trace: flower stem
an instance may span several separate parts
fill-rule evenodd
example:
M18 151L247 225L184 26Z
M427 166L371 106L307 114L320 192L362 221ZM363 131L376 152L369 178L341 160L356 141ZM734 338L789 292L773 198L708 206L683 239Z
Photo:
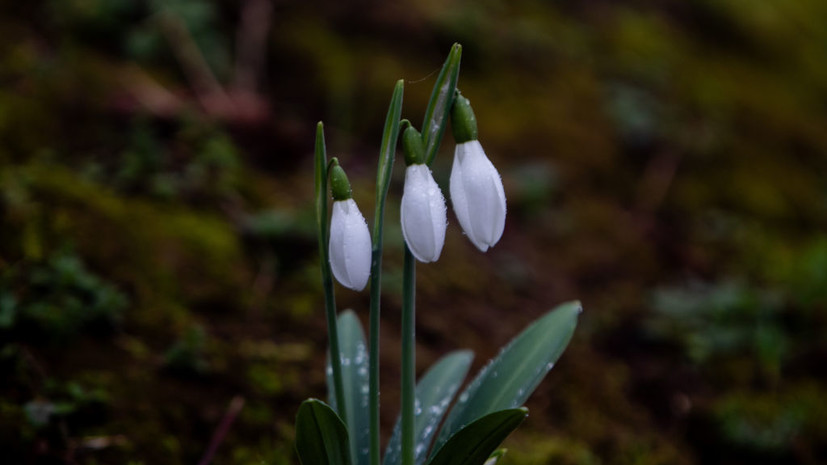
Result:
M381 286L381 273L383 238L384 207L389 187L398 138L403 97L404 81L399 79L396 84L389 107L384 128L377 173L375 212L372 237L372 253L370 283L369 344L369 387L370 465L380 465L379 384L379 333Z
M347 416L342 377L340 349L339 344L336 307L329 259L328 242L328 222L327 207L328 203L327 184L328 166L322 121L317 126L315 149L315 189L316 215L318 231L318 240L323 289L329 339L329 357L333 378L334 392L331 396L335 401L336 410L343 422L347 422Z
M406 244L405 249L403 269L402 335L402 363L401 386L402 397L401 408L401 465L414 465L415 457L414 445L415 417L416 400L415 395L415 302L416 262L410 250Z

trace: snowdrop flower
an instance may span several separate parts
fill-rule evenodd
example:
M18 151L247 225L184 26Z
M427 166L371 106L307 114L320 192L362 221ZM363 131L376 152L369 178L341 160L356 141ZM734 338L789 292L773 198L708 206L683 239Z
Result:
M422 163L423 153L421 135L410 125L403 134L403 149L407 166L400 214L403 235L408 247L415 258L424 263L434 262L439 258L444 244L447 222L445 199L428 166Z
M330 228L329 247L329 256L331 268L335 278L344 286L357 291L364 289L367 283L370 273L372 243L367 224L352 197L350 186L344 171L336 162L331 169L330 180L334 201Z
M457 143L450 180L450 193L454 211L463 230L472 243L483 252L497 243L501 237L505 226L506 204L502 181L499 173L487 157L477 138L476 120L468 100L461 95L457 95L452 111L452 126L455 139Z

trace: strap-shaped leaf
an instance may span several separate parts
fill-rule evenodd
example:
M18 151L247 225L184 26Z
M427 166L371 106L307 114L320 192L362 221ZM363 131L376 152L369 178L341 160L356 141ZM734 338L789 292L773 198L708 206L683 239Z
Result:
M580 302L570 302L559 306L533 323L507 345L476 377L460 396L457 403L448 416L434 446L434 450L439 449L454 434L461 428L477 419L494 411L512 408L522 405L561 355L571 339L581 308Z
M379 356L380 303L384 213L386 198L391 178L393 163L397 145L404 91L404 80L399 80L396 84L387 113L380 150L380 158L377 174L376 197L372 243L370 286L369 334L371 347L375 355L369 359L369 405L368 412L370 425L369 458L370 465L378 465L380 460L379 375Z
M356 465L366 465L369 461L369 445L370 437L368 399L368 367L369 359L363 329L358 318L352 310L345 310L338 318L338 325L344 397L348 414L346 423L350 438L351 462ZM334 397L332 370L327 369L327 380L329 401L334 410L338 411ZM328 368L330 364L328 359Z
M507 436L521 424L528 414L528 410L523 408L496 411L476 420L460 430L452 436L448 440L435 454L427 465L483 465Z
M396 83L389 106L380 147L380 153L377 171L376 192L376 202L375 209L377 216L384 213L384 206L390 183L397 146L404 92L404 80L399 79ZM376 236L382 231L378 229L383 224L379 221L384 217L374 218L374 241L382 236Z
M422 136L425 149L425 158L427 165L431 164L438 151L451 111L451 107L453 103L459 74L462 48L460 44L455 43L452 48L435 83L425 114L422 127Z
M348 435L345 425L339 417L328 405L317 399L307 399L300 406L296 420L296 449L300 460L303 465L351 465L348 441Z
M328 358L335 359L333 354L338 347L338 333L336 321L336 309L333 280L330 267L328 243L328 181L328 163L322 122L318 122L316 134L314 166L315 170L315 205L318 234L318 242L320 263L325 304L325 312L330 342ZM336 398L339 403L344 403L341 370L341 365L338 360L334 360L334 364L330 367L332 378L330 398ZM342 411L342 418L347 418L347 412Z
M433 440L439 424L468 372L474 354L470 351L464 350L454 352L444 357L431 367L418 383L416 387L417 413L415 417L415 463L419 465L423 463L427 457L429 447ZM399 465L401 461L401 418L399 418L385 452L383 465Z

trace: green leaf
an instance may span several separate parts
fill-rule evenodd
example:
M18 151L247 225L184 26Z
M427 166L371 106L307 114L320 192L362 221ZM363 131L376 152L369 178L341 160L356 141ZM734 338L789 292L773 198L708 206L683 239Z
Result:
M431 443L435 435L438 426L465 377L474 355L471 351L456 351L444 357L435 364L429 370L417 384L416 394L418 413L415 418L415 460L417 465L424 463ZM384 465L398 465L401 461L401 418L399 418L385 452Z
M327 159L325 142L324 138L323 123L318 121L317 125L314 154L314 176L315 198L315 208L319 240L320 246L326 245L327 227L327 206L328 202L327 191Z
M363 329L358 318L352 310L346 310L338 318L339 341L343 383L344 397L348 414L346 421L350 439L351 460L353 464L363 465L369 463L369 443L370 437L368 399L368 366L369 358ZM332 407L338 412L333 396L334 390L332 369L327 369L327 376L328 391Z
M558 359L570 341L577 323L578 316L582 310L580 302L570 302L559 306L533 323L507 345L476 377L460 396L457 403L448 416L437 439L434 449L439 449L457 431L477 419L494 411L513 408L523 404Z
M329 350L328 359L333 361L331 369L333 378L332 398L336 398L338 406L345 405L343 391L340 359L334 353L339 347L334 290L329 259L328 238L328 220L327 211L328 199L327 188L328 166L326 149L322 122L318 122L315 143L314 168L315 192L315 206L318 234L318 241L320 264L325 305L325 311L329 340ZM342 418L347 418L347 410L340 410Z
M451 112L451 108L454 100L460 67L462 48L460 44L455 43L452 48L435 83L425 114L422 126L422 135L425 148L425 162L430 166L438 151Z
M375 210L372 237L369 326L370 347L379 349L379 341L381 277L383 242L383 229L385 202L391 178L393 163L398 140L404 89L404 81L400 80L396 83L386 118L380 150L380 156L377 174ZM378 465L380 452L379 421L379 362L377 357L370 357L369 368L369 382L370 452L370 464Z
M484 416L466 426L450 437L444 445L436 451L428 465L483 465L506 437L522 423L528 414L528 410L524 408L497 411Z
M404 91L404 81L400 79L396 83L389 106L382 137L377 173L376 193L375 216L372 239L375 247L378 239L381 251L382 228L384 213L384 207L389 187L398 140ZM376 270L371 269L372 275Z
M296 449L302 465L351 465L348 441L348 435L345 425L336 413L326 404L316 399L307 399L300 406L296 420Z

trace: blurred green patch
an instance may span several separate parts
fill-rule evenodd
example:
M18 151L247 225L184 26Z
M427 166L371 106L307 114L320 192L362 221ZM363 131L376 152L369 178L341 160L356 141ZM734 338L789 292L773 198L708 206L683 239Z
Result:
M32 331L48 340L66 342L88 330L94 330L110 332L121 324L124 312L129 304L128 298L114 286L88 270L78 256L70 252L59 251L42 263L33 263L27 266L16 266L4 271L0 277L0 329L25 333Z
M207 343L207 335L203 327L199 326L193 326L186 330L176 342L168 349L164 355L164 365L172 371L184 374L205 374L209 369L209 364L206 359L205 355L205 351Z
M747 355L755 358L768 373L777 375L789 350L790 342L789 329L784 326L781 295L770 291L751 289L742 283L730 282L707 284L696 282L680 288L667 288L656 291L653 298L653 306L660 313L650 321L649 329L658 337L676 342L684 346L690 359L699 364L708 363L711 358L735 355Z

